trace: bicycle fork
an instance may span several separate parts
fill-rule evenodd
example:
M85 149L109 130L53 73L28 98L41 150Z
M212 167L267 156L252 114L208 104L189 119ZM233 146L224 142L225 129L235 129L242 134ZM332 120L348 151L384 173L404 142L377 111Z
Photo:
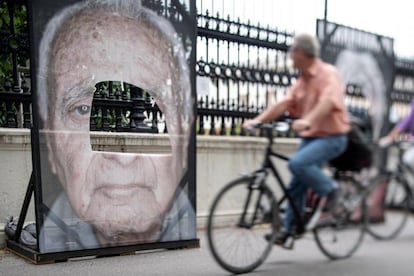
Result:
M238 224L239 227L250 229L254 226L260 216L259 217L259 212L263 213L263 218L262 222L265 222L266 211L262 205L263 194L267 191L263 188L265 180L267 173L263 171L257 173L248 187L248 192L243 209L243 211ZM253 206L253 213L251 213L251 206ZM271 212L272 206L269 206ZM273 218L270 216L270 220ZM257 197L256 192L258 192Z

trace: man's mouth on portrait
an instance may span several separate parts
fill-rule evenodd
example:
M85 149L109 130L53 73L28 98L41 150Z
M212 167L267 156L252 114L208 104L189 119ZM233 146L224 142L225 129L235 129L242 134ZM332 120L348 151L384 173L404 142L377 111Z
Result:
M118 185L110 184L108 185L104 185L96 189L95 192L96 195L100 194L105 197L110 201L112 205L129 205L131 199L132 199L141 193L145 193L150 192L150 188L142 185L133 184L123 185Z
M138 154L115 153L101 152L93 152L93 156L91 164L100 164L99 169L94 166L91 166L90 170L93 176L92 178L93 186L92 194L102 196L117 203L122 204L122 200L128 202L129 200L142 194L152 193L157 187L157 183L158 181L153 158L148 155Z

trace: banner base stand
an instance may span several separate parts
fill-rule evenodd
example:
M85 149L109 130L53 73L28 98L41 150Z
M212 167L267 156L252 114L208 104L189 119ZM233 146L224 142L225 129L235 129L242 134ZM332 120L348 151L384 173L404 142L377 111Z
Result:
M58 262L65 262L75 258L90 257L105 257L127 255L132 255L139 251L159 249L182 249L199 248L200 246L199 239L193 239L191 240L184 240L176 241L128 245L124 246L101 248L70 251L46 253L41 253L25 246L13 240L6 240L6 249L20 257L34 264L48 264Z

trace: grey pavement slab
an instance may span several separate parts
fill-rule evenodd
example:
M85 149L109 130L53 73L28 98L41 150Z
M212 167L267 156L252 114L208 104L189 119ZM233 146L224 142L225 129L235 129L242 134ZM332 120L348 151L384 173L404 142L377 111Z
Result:
M323 276L328 275L343 276L387 276L391 275L406 276L414 276L414 217L411 217L407 226L399 237L393 241L381 242L366 236L363 244L352 258L339 261L329 261L319 250L311 235L307 235L302 239L296 242L294 250L287 251L275 246L265 263L249 275L266 275ZM0 275L12 276L17 275L97 275L101 276L114 275L230 275L218 266L212 258L207 247L204 231L200 230L198 234L200 239L200 248L171 250L162 250L139 252L133 255L98 258L87 258L58 263L35 265L4 250L0 251Z

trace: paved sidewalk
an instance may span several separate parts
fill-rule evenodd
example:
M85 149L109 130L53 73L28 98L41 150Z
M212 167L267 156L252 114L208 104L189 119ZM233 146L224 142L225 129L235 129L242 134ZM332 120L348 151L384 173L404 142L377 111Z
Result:
M304 239L297 241L294 251L287 251L275 246L265 263L250 275L262 275L323 276L328 275L343 276L387 276L391 275L406 276L414 276L414 217L412 217L404 231L396 240L388 242L378 242L367 236L362 246L352 258L340 261L329 261L319 251L311 235L307 235ZM226 271L222 270L213 260L206 245L205 235L204 231L199 231L200 248L190 249L146 251L133 255L99 258L87 258L65 262L41 265L34 265L15 255L4 250L0 251L0 275L14 276L31 275L74 275L78 276L89 275L110 276L141 275L229 275Z

